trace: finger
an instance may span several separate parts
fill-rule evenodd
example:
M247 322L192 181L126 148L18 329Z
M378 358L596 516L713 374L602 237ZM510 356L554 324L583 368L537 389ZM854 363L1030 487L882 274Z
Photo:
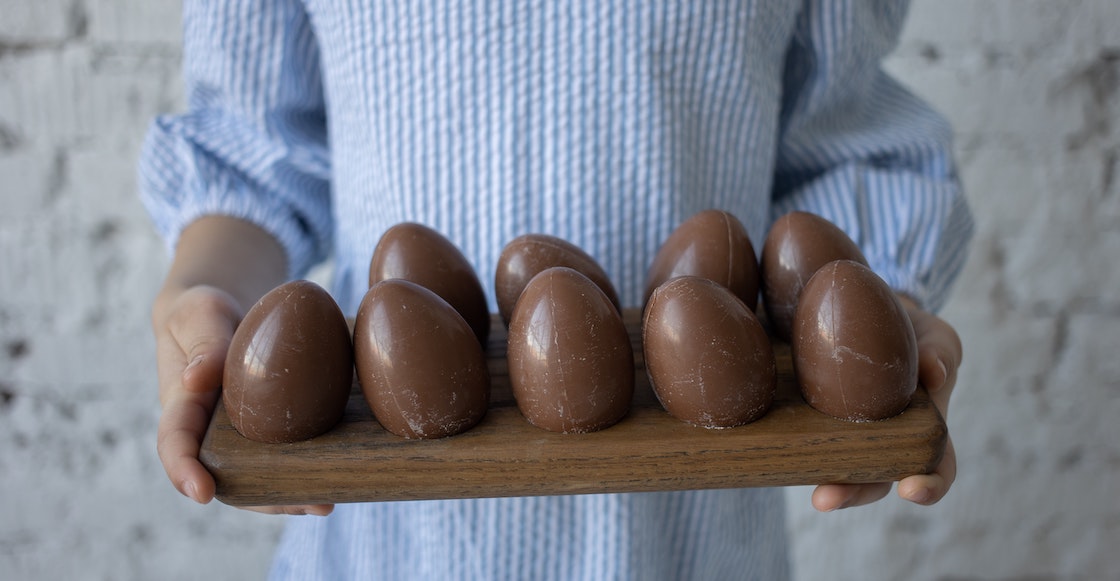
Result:
M938 350L932 347L923 347L919 349L918 376L919 383L932 393L945 387L949 379L949 369Z
M814 508L822 512L826 512L868 504L880 500L888 494L892 483L885 482L883 483L859 484L829 484L817 486L812 495L811 502Z
M164 405L158 428L157 451L169 479L182 494L202 504L208 503L215 494L215 481L198 459L201 441L207 427L217 394L211 394L193 395L172 399Z
M157 355L157 373L159 384L160 404L164 405L171 397L177 397L183 392L182 381L182 372L186 365L186 355L168 332L162 332L157 337L156 349Z
M922 505L931 505L940 501L948 492L956 478L957 470L955 451L951 438L947 442L944 454L936 469L931 474L911 476L899 481L898 493L901 498Z
M182 371L182 387L188 391L200 393L215 389L220 385L227 351L240 317L238 309L232 298L225 294L217 291L208 292L204 289L184 295L183 301L188 305L178 309L168 322L168 332L185 355L186 364Z
M959 336L953 327L935 315L913 308L910 313L918 343L919 361L919 381L931 392L952 388L955 384L956 374L963 358L963 350Z
M310 505L272 506L262 506L240 507L250 511L266 514L279 514L297 516L307 515L322 516L326 516L333 512L334 504L312 504Z

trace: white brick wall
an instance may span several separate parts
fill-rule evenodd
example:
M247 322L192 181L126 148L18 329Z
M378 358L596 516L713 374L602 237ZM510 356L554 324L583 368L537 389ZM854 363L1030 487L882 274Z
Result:
M0 353L0 571L3 579L135 579L262 578L281 521L215 504L201 508L180 497L167 482L154 450L158 406L147 308L167 264L164 252L135 196L135 159L145 127L156 113L180 108L178 2L163 0L0 0Z
M949 497L934 509L908 506L892 498L871 507L823 515L809 509L807 488L791 489L787 498L798 579L1110 579L1118 575L1120 536L1120 378L1120 267L1120 62L1120 3L1115 0L916 0L904 40L888 68L950 117L957 130L961 171L977 215L979 231L971 258L946 315L960 330L968 352L949 419L960 457L960 479ZM154 450L158 410L147 308L167 261L135 197L134 163L141 137L152 115L180 108L178 1L164 0L0 0L0 570L11 579L145 579L260 578L281 521L217 505L198 507L179 497L166 481Z
M77 33L82 25L82 12L76 8L78 3L73 0L41 0L34 2L20 2L16 0L9 0L0 5L4 16L0 21L0 41L8 44L27 43L42 43L63 42Z

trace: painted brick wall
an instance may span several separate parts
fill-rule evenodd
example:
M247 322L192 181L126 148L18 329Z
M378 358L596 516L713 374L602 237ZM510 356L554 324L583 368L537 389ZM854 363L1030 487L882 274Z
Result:
M162 0L0 0L0 347L0 571L4 579L261 579L281 521L217 505L199 507L179 496L168 483L154 450L158 403L154 380L154 351L147 310L168 261L135 195L135 162L144 130L154 114L181 108L179 2Z
M952 494L935 508L909 507L893 498L871 507L820 516L808 507L808 488L791 488L787 498L798 579L1110 579L1120 570L1120 421L1120 267L1120 99L1120 3L1115 0L916 0L904 40L888 68L951 118L957 130L960 167L980 226L970 261L945 315L961 331L967 353L949 419L962 471ZM179 2L169 0L0 0L0 569L13 579L145 579L258 578L263 575L281 520L214 505L200 508L179 497L165 479L154 450L158 407L147 308L168 261L135 198L134 162L145 127L153 115L182 107L179 67Z

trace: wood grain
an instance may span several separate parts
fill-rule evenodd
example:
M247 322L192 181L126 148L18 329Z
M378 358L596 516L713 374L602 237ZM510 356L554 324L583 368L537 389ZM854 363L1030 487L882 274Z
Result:
M521 416L511 396L505 359L505 329L495 316L488 354L493 386L492 406L480 425L462 434L439 440L406 440L383 430L374 418L355 384L343 421L330 432L310 440L289 444L262 444L245 439L236 432L219 402L203 443L200 458L216 479L218 499L237 506L652 491L888 481L933 470L943 453L947 437L945 422L921 387L908 408L898 417L871 423L851 423L831 418L810 408L797 393L789 347L775 342L779 379L778 394L773 408L757 422L731 429L711 430L690 426L668 415L656 401L645 373L640 340L640 314L628 309L624 316L634 344L637 386L630 414L615 426L592 434L555 434L532 426Z

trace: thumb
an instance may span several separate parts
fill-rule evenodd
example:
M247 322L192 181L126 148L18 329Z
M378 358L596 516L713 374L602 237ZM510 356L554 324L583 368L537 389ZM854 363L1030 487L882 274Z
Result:
M187 365L184 369L182 375L183 387L189 392L205 392L213 389L221 384L226 356L232 337L232 330L229 336L219 335L206 335L198 338L188 352Z
M233 298L215 289L204 289L195 296L183 298L192 305L182 311L190 315L173 321L170 331L186 356L186 365L182 372L182 386L187 392L200 393L215 390L221 383L226 356L234 333L240 319L240 312Z
M954 328L941 318L926 312L911 312L918 341L919 355L919 382L933 393L941 392L950 393L955 385L957 372L963 358L963 350L960 338Z

